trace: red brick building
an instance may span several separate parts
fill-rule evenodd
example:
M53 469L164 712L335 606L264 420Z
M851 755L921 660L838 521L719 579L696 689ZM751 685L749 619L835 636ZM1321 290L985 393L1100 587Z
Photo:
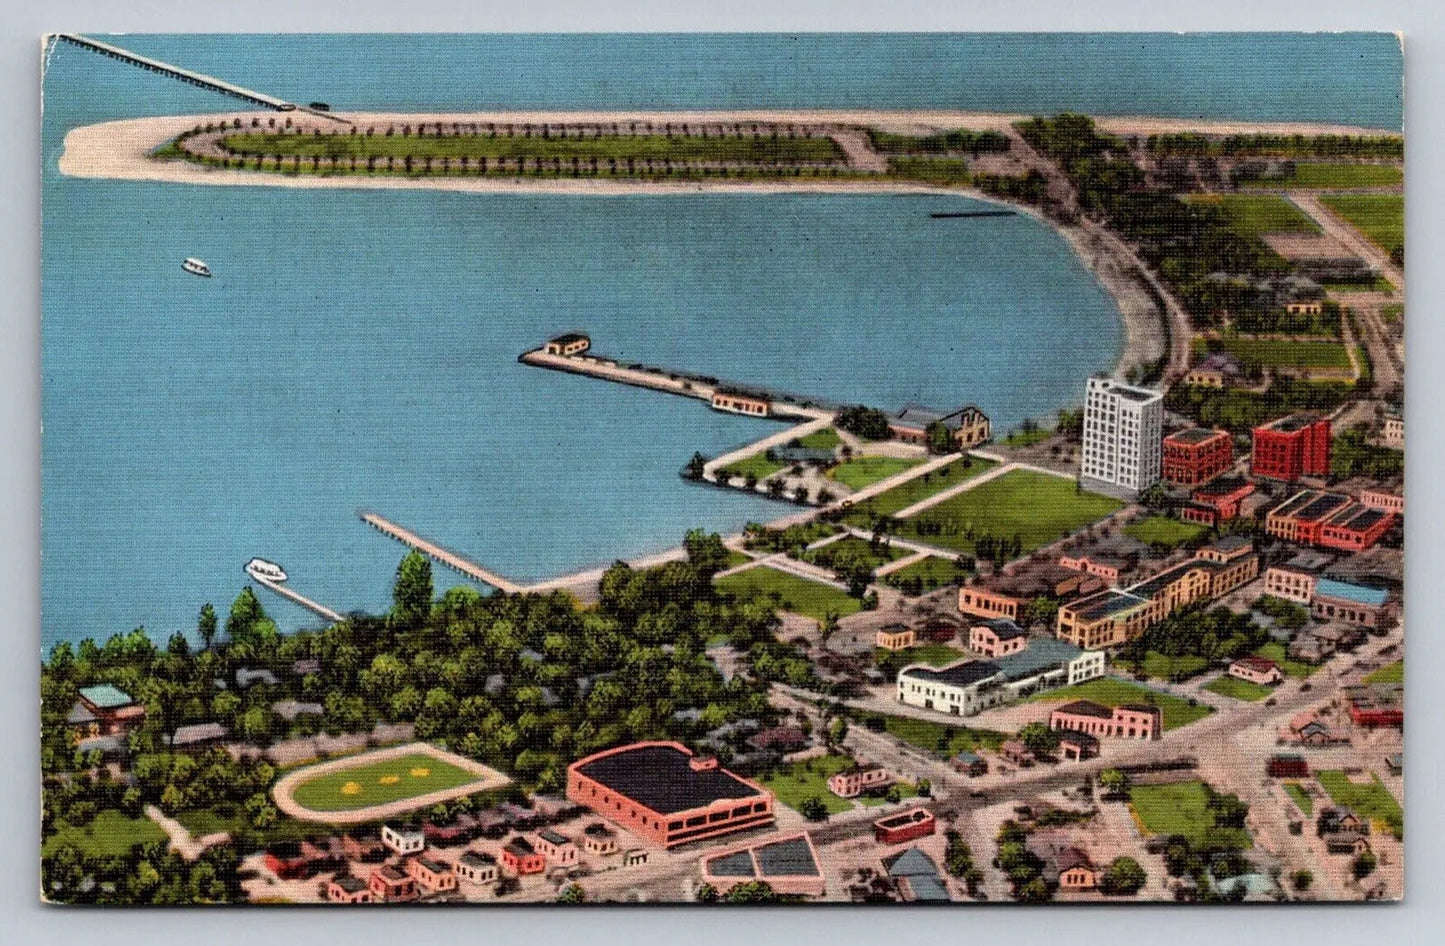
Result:
M925 808L918 808L910 811L890 815L874 822L875 842L882 844L898 844L934 834L936 830L936 817Z
M1123 705L1110 708L1088 700L1080 700L1068 703L1053 710L1050 715L1049 725L1052 730L1071 730L1099 737L1157 740L1162 736L1162 712L1158 706L1136 705Z
M716 758L696 756L677 742L656 741L621 746L583 758L568 767L567 798L589 808L632 833L669 847L768 825L774 821L774 795L759 785L718 766Z
M518 875L541 873L546 868L546 857L538 851L528 839L519 836L512 839L501 850L501 863L505 868Z
M419 896L416 880L402 869L390 864L384 864L375 868L370 875L369 886L375 900L382 902L395 902L413 900Z
M1223 478L1195 489L1191 495L1191 503L1183 508L1180 514L1182 519L1212 527L1221 522L1228 521L1238 517L1245 500L1257 491L1253 484L1239 478Z
M1330 466L1330 421L1308 414L1294 414L1254 428L1251 471L1254 475L1290 482L1306 477L1322 477L1328 475Z
M1378 542L1394 523L1394 516L1387 512L1366 506L1342 494L1311 490L1302 490L1269 512L1266 518L1266 532L1270 535L1287 541L1353 552L1363 551Z
M1166 436L1162 442L1162 478L1175 485L1189 487L1200 485L1227 471L1233 463L1232 437L1225 431L1200 428L1190 428Z

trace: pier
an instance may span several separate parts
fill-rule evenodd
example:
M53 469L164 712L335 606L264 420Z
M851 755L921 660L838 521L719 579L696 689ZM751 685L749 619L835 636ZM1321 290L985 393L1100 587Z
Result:
M362 511L358 514L362 521L389 537L421 552L429 558L469 578L510 594L520 593L524 590L523 586L466 559L422 537L374 512Z
M341 122L347 121L330 113L303 106L211 76L144 56L108 43L72 33L56 33L54 38L137 67L275 111L301 111L319 117L329 118Z
M343 615L280 584L248 572L250 578L269 590L333 622L341 622L346 619Z

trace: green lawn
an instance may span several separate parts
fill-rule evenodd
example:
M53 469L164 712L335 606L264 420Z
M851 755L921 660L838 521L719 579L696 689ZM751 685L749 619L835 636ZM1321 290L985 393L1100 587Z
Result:
M1187 522L1162 516L1150 516L1123 529L1125 534L1141 542L1151 545L1157 543L1173 547L1198 538L1208 531L1207 527L1196 523Z
M1204 689L1216 694L1241 700L1255 702L1266 698L1273 694L1274 688L1233 677L1225 674L1205 686Z
M311 779L301 781L294 789L294 798L300 805L317 812L346 811L402 800L479 781L478 775L424 753L418 752L370 763L360 760L357 765L321 774Z
M1323 203L1387 252L1404 244L1404 214L1403 195L1389 194L1358 194L1354 195L1331 195L1320 198Z
M731 568L753 560L752 557L739 550L729 549L726 556L725 568Z
M1342 189L1392 186L1403 182L1403 169L1393 165L1312 162L1296 163L1294 176L1283 180L1240 181L1241 186L1275 187L1286 186L1316 189Z
M1286 793L1306 817L1312 817L1313 811L1313 800L1298 782L1286 782L1283 787Z
M917 533L930 543L961 552L973 553L976 539L986 535L1001 539L1020 536L1023 554L1059 539L1105 517L1121 508L1123 504L1112 498L1077 490L1074 480L1022 469L1016 469L922 511L910 520L918 524Z
M1223 836L1233 837L1241 849L1252 848L1252 841L1246 829L1215 828L1213 812L1208 808L1204 782L1196 780L1158 785L1140 785L1130 789L1130 805L1144 829L1150 835L1182 835L1195 844L1205 844L1208 839Z
M921 581L921 591L925 593L943 586L960 582L964 576L954 560L938 556L930 556L885 575L883 581L891 587L903 588L910 579L917 578Z
M1230 194L1226 195L1207 195L1191 197L1190 202L1220 206L1230 220L1233 229L1243 237L1256 237L1264 233L1320 233L1320 227L1307 215L1291 202L1281 196L1262 194Z
M878 456L856 458L842 463L830 470L827 475L836 481L855 490L865 487L889 478L923 463L924 459Z
M843 442L835 429L828 427L814 432L799 439L799 446L812 449L833 450Z
M1403 678L1404 670L1402 658L1373 672L1364 678L1364 682L1368 684L1403 684Z
M786 468L788 464L767 458L766 450L732 463L723 468L723 472L745 478L750 475L754 476L757 480L761 480Z
M899 791L899 801L917 797L918 793L916 784L901 780L895 784ZM885 795L873 795L866 794L859 796L856 800L866 807L879 807L889 802Z
M1246 365L1257 364L1264 367L1305 368L1324 368L1347 371L1351 368L1345 345L1332 341L1292 341L1276 339L1264 339L1242 336L1228 336L1196 345L1196 350L1224 350Z
M1403 812L1399 803L1379 779L1378 775L1371 774L1372 781L1366 785L1352 782L1344 772L1339 770L1326 770L1315 773L1315 778L1337 805L1348 807L1362 817L1386 828L1398 838L1403 837Z
M967 656L963 651L945 644L937 643L931 643L908 648L901 652L909 663L924 663L935 667L939 667L958 662Z
M1306 678L1312 675L1320 669L1320 665L1294 660L1288 657L1285 645L1276 641L1272 641L1256 649L1253 655L1271 660L1278 664L1288 677Z
M375 135L312 135L242 132L224 137L222 144L236 154L340 158L448 158L527 159L598 160L710 161L755 164L791 164L841 162L844 153L831 138L703 137L699 135L629 134L601 137L521 136L474 134L450 135L403 135L400 126L388 137L381 128Z
M1137 671L1141 671L1153 677L1165 680L1171 680L1178 676L1182 678L1196 674L1208 666L1208 661L1202 657L1195 655L1169 656L1154 650L1149 650L1141 663L1137 666L1122 660L1115 661L1122 666L1128 666Z
M1023 447L1032 445L1047 439L1054 434L1054 430L1037 427L1030 430L1017 429L1010 432L1006 438L1002 441L1003 445L1013 447Z
M82 828L63 823L56 833L45 839L42 848L42 856L47 856L58 848L65 847L96 857L118 857L126 855L134 844L146 844L166 841L167 837L162 829L146 817L132 818L119 811L108 809L99 811L94 819Z
M893 516L899 511L920 501L982 474L997 465L992 461L974 457L965 457L916 477L852 507L847 517L848 522L867 527L875 516Z
M1105 676L1064 688L1044 691L1029 698L1030 702L1047 701L1060 703L1075 700L1089 700L1110 707L1126 704L1155 704L1161 707L1164 727L1167 731L1192 723L1209 715L1213 710L1202 702L1192 706L1185 699L1112 676Z
M861 611L861 602L835 587L806 579L765 566L758 566L718 579L715 584L720 591L737 596L772 596L779 608L823 621L830 612L842 617Z
M815 796L821 799L830 814L836 814L853 809L852 801L835 796L828 788L826 782L830 776L851 766L854 761L845 756L831 755L793 763L767 778L759 780L760 784L774 793L780 803L796 810L803 801Z
M885 722L885 731L896 738L945 759L961 751L995 750L1009 735L993 730L977 729L907 716L867 713L866 716L881 717ZM861 718L857 725L863 725Z

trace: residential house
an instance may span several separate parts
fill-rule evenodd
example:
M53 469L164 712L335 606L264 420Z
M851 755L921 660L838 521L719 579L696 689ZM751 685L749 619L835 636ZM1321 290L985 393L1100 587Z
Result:
M606 856L614 854L619 850L618 834L612 829L600 822L594 822L586 827L583 832L583 844L587 853L599 856Z
M1060 892L1084 892L1096 889L1102 874L1083 849L1075 845L1057 842L1043 842L1034 853L1044 864L1044 878L1056 884Z
M1183 377L1183 384L1216 388L1234 387L1243 382L1245 376L1242 366L1236 358L1224 352L1216 352L1208 355L1201 361L1189 369Z
M99 736L124 736L144 722L145 709L127 694L111 684L100 684L79 688L77 701L67 716L67 722L72 728L73 741Z
M289 880L308 876L312 870L312 865L303 853L299 841L277 841L266 848L263 855L263 862L268 870L280 880Z
M338 874L329 880L326 885L326 898L329 902L350 904L365 903L373 903L373 894L366 881L350 874Z
M425 848L425 837L423 832L419 830L400 828L395 828L389 825L383 825L380 831L381 843L395 854L404 857L420 853Z
M887 788L896 781L895 776L882 766L874 765L855 765L828 777L827 786L832 793L842 798L853 798L865 793Z
M424 856L417 856L405 860L407 872L416 882L419 895L428 896L455 890L459 883L450 863Z
M905 649L915 646L916 642L916 635L914 630L901 623L890 623L879 628L876 633L875 643L877 647L885 650L894 651Z
M987 774L988 770L987 760L972 752L966 751L960 751L949 761L954 770L971 777L975 777Z
M382 902L403 902L417 899L420 894L415 878L405 870L391 864L380 864L372 870L369 880L369 886L375 901Z
M1325 846L1328 853L1341 855L1358 856L1371 851L1370 845L1366 836L1359 833L1347 831L1336 832L1325 836Z
M1342 832L1364 834L1369 832L1369 825L1348 807L1328 807L1321 810L1316 821L1317 834L1322 837L1328 834L1334 834Z
M536 834L535 849L555 865L563 867L575 866L579 859L579 850L571 839L552 829L545 829Z
M546 857L536 850L533 844L525 838L517 836L503 846L501 853L501 862L504 868L518 875L540 873L546 869Z
M483 885L495 882L499 876L499 868L495 857L485 852L467 851L461 855L454 866L453 871L460 879L476 885Z
M1228 675L1248 682L1263 685L1276 685L1284 679L1283 670L1272 660L1255 656L1245 656L1237 659L1230 663L1227 669Z

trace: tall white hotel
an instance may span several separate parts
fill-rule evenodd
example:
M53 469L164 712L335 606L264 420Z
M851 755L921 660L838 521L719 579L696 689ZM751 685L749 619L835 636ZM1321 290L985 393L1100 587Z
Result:
M1109 378L1092 378L1088 381L1084 415L1081 483L1085 489L1131 500L1160 479L1162 446L1163 396L1159 391L1127 385Z

